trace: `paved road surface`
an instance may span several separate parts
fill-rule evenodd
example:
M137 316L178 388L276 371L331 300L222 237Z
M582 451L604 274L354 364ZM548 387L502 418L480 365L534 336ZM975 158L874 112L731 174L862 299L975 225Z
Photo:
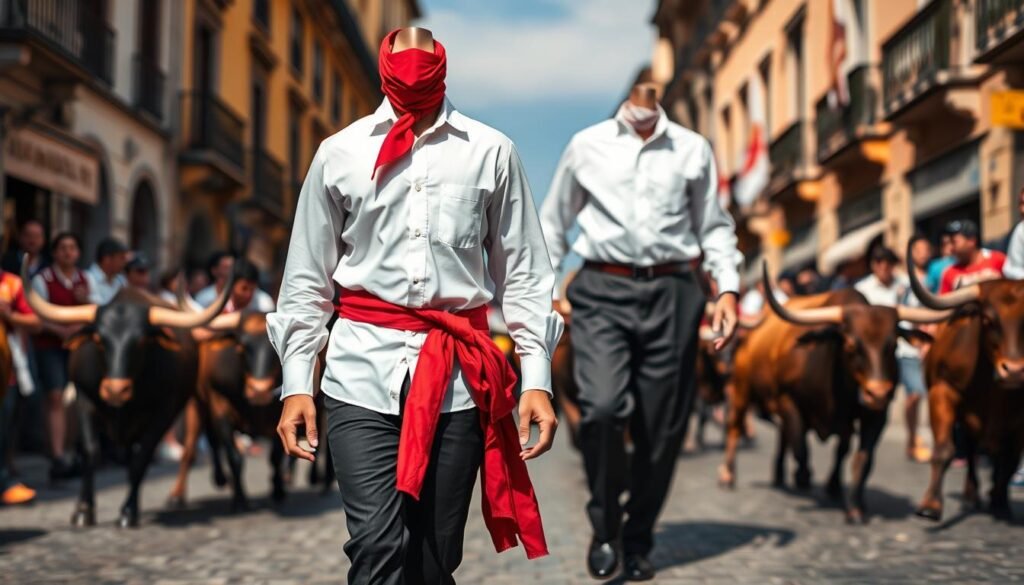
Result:
M840 512L822 502L820 482L828 467L830 448L815 445L816 489L809 494L787 493L767 487L774 430L761 426L758 443L740 454L739 488L725 493L715 486L714 471L721 454L716 450L683 456L672 495L660 524L654 560L660 571L657 583L822 583L1014 582L1024 580L1024 525L1008 526L981 514L960 514L956 494L962 481L961 471L950 472L947 523L936 527L912 516L912 507L926 481L927 467L908 463L902 458L900 428L891 429L883 444L868 500L874 514L868 526L844 526ZM153 469L143 491L143 526L137 530L119 531L112 526L125 490L120 469L108 469L101 474L97 528L75 531L68 524L75 487L43 491L41 503L23 509L0 509L0 583L279 584L343 583L347 566L340 549L347 536L336 490L324 498L305 486L295 489L283 507L273 508L268 501L267 468L261 459L249 458L248 481L257 509L246 514L230 514L226 493L213 489L205 464L192 473L190 508L179 513L161 509L174 469L165 463ZM530 468L539 491L552 556L529 564L519 549L495 556L474 502L464 562L457 576L462 584L556 584L587 583L582 554L590 536L582 512L585 496L579 461L563 436L555 450ZM1024 493L1014 493L1017 516L1024 519ZM31 476L41 477L42 465L23 461Z

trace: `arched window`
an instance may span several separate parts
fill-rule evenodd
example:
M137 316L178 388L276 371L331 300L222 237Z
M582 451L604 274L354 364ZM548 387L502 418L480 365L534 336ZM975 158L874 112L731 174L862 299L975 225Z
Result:
M158 263L159 243L155 194L151 185L148 181L142 181L136 189L133 197L130 230L130 246L133 250L144 253L151 263Z

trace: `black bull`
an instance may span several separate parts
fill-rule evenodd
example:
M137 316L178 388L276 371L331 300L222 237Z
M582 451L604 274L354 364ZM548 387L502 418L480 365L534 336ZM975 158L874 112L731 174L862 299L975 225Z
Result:
M83 470L79 498L71 522L78 527L96 524L94 474L100 453L96 424L102 424L110 438L128 454L129 492L120 512L118 527L138 526L140 486L160 440L195 391L197 366L196 346L187 330L208 322L223 309L230 286L211 307L197 313L184 313L153 296L133 289L122 290L109 304L68 307L49 304L26 285L27 300L40 318L54 323L82 325L82 329L68 341L70 378L77 391Z

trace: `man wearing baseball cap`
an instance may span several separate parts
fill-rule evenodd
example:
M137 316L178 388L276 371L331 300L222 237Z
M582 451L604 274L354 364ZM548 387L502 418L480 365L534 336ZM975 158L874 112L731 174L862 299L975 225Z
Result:
M1003 253L981 247L979 241L979 229L977 223L968 219L951 221L947 226L946 232L951 234L954 260L953 264L946 268L942 275L939 291L942 294L983 281L1001 278L1006 257Z

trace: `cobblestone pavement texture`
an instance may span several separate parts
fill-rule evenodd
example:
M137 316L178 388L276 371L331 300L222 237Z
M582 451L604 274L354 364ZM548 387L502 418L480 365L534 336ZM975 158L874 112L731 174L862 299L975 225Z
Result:
M759 425L757 442L740 453L738 487L732 493L716 487L715 470L722 454L717 448L681 456L675 484L658 528L657 546L651 558L658 569L657 583L825 583L1024 582L1024 526L996 522L987 514L961 512L958 497L964 472L952 469L947 482L947 518L943 524L929 524L913 516L913 506L927 482L928 466L905 461L900 428L889 429L866 498L872 515L867 526L845 526L840 511L825 501L820 485L832 459L829 445L813 445L816 488L807 494L773 489L768 484L775 430ZM228 493L212 487L208 466L200 465L191 475L189 507L182 511L164 510L163 502L173 478L174 466L166 463L152 468L143 491L143 519L141 529L119 531L113 524L125 490L123 470L108 467L99 476L98 526L75 530L68 524L77 486L41 490L41 500L30 507L0 509L0 583L277 584L344 583L347 566L341 547L347 537L337 489L325 497L306 485L302 468L295 474L302 480L280 508L270 505L268 471L264 457L249 457L246 478L256 508L248 513L231 514ZM586 494L579 460L563 432L555 451L530 465L544 514L551 556L529 563L520 548L496 556L474 501L459 582L467 584L552 584L587 583L583 555L590 536L583 511ZM24 460L22 470L40 486L45 469L38 461ZM1013 493L1018 518L1024 518L1024 492Z

